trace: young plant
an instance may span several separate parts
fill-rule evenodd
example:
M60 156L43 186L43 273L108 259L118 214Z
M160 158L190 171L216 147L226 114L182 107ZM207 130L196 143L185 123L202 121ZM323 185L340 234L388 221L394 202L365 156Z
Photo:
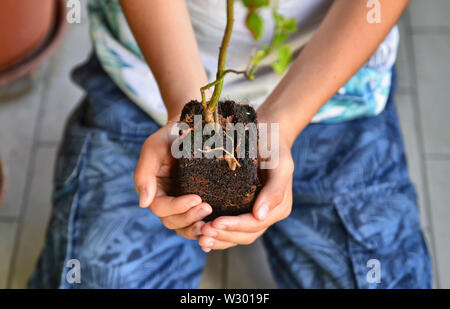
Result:
M219 123L217 106L220 98L223 86L224 78L228 73L243 74L247 79L252 80L255 78L255 72L262 60L275 51L278 59L272 63L273 70L278 74L282 74L288 66L292 58L292 49L286 42L290 35L296 32L296 22L294 18L287 18L278 13L276 4L271 12L275 23L274 35L269 45L264 44L254 55L250 60L246 70L240 71L232 69L225 69L226 55L233 28L234 20L234 0L227 0L227 22L219 53L218 66L216 76L216 80L202 87L201 92L204 118L207 123ZM255 40L259 40L262 36L264 32L264 23L259 13L259 9L270 6L270 0L242 0L243 5L249 10L246 19L246 25ZM206 99L205 91L214 86L214 91L208 103Z
M189 156L178 158L172 172L172 196L181 196L187 194L197 194L213 208L213 213L202 220L207 222L219 216L229 216L252 212L253 204L262 185L258 170L257 143L250 142L250 138L257 138L257 117L255 109L248 105L243 105L230 100L220 102L220 112L218 107L223 85L224 77L229 73L243 74L247 79L254 79L256 69L263 59L272 53L276 53L278 59L271 65L276 73L282 73L288 65L292 55L291 50L285 43L289 35L295 31L295 20L282 17L274 8L272 15L275 21L275 33L269 45L264 45L251 57L246 70L241 71L225 68L226 55L232 32L234 20L234 0L227 0L227 24L220 48L216 80L201 88L202 102L192 101L185 105L179 119L190 127L180 134L182 139L188 141ZM248 9L246 25L255 40L260 40L264 31L264 23L259 14L260 9L269 6L269 0L242 0L243 5ZM208 135L206 141L202 138L202 145L196 149L194 131L196 127L195 122L195 116L203 112L203 120L208 124L213 124L214 135ZM241 124L244 130L228 131L228 124L233 125ZM205 92L210 87L215 87L211 99L207 102ZM221 127L225 127L221 135L217 133Z

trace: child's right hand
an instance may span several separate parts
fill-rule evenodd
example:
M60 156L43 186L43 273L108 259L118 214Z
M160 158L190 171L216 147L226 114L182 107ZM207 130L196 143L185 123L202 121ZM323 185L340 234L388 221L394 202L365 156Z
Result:
M202 202L201 198L197 195L186 195L178 197L169 196L167 187L170 174L170 170L175 161L170 151L173 138L170 133L173 122L169 123L156 132L147 139L143 145L135 173L134 178L135 186L139 196L139 205L144 208L149 207L152 212L161 219L162 224L167 228L175 230L178 234L188 239L198 239L201 234L200 230L205 223L202 220L212 212L211 206Z

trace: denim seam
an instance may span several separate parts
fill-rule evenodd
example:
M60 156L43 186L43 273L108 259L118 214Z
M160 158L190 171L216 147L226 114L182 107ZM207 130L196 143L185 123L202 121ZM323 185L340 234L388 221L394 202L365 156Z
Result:
M76 226L76 217L78 212L79 206L79 193L81 189L79 184L82 184L83 171L88 150L88 146L91 137L89 132L86 137L83 145L80 152L79 160L75 166L74 171L78 170L77 174L77 178L75 180L77 183L77 188L74 194L72 202L70 206L70 210L69 219L67 225L67 242L65 246L66 252L64 260L63 269L61 273L59 288L68 288L66 280L66 264L69 259L73 258L74 244L74 239L77 235L75 234Z

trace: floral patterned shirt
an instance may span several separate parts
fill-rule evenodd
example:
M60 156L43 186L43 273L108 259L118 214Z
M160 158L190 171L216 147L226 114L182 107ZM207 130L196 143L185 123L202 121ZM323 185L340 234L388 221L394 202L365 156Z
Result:
M88 0L90 30L96 54L105 71L129 98L138 105L157 122L162 125L167 122L167 112L160 95L157 84L138 47L117 0ZM369 60L315 115L311 122L337 123L363 117L375 116L383 110L389 96L393 66L395 62L399 37L397 26L395 26ZM218 49L226 21L224 0L187 0L188 7L203 63L210 80L214 79L216 71ZM279 10L284 16L297 18L299 31L294 36L291 43L295 50L299 50L313 34L331 4L331 0L279 0ZM242 102L249 102L256 108L260 105L282 78L271 71L260 69L266 72L256 75L255 81L248 81L241 76L227 77L224 85L223 96ZM227 63L228 68L243 69L247 63L251 50L255 44L244 24L246 10L238 1L235 7L235 24L228 54ZM261 13L269 30L271 25L270 11ZM273 33L267 30L265 35L257 44L268 43Z

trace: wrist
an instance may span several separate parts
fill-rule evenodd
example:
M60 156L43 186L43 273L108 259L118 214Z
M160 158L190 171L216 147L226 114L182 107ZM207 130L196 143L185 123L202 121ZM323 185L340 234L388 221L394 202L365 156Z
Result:
M301 131L306 125L301 125L298 117L294 117L292 114L280 109L274 108L274 105L266 104L268 105L263 104L257 111L259 123L267 123L269 127L272 124L278 124L279 128L278 137L279 143L285 145L290 148L291 148L296 138Z

